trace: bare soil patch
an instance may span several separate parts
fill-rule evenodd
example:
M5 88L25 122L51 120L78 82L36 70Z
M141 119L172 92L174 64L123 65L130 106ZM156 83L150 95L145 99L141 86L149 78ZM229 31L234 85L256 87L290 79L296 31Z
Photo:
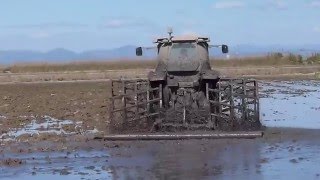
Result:
M70 83L41 83L31 84L25 83L0 85L0 132L4 133L10 130L10 128L17 128L22 127L35 121L33 124L40 124L39 130L46 127L41 127L49 116L57 120L52 124L57 123L57 127L60 120L67 120L75 122L79 121L82 129L85 130L92 130L96 128L100 131L105 131L108 121L108 108L109 86L109 82L74 82ZM69 123L63 124L63 129L66 133L72 131L74 127L68 125Z

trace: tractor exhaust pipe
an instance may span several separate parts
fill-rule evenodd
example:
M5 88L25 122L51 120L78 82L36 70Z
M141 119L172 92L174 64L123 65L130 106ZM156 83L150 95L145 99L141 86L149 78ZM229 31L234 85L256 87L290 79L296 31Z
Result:
M109 135L102 137L95 137L94 139L98 140L113 141L125 141L146 140L178 140L199 139L251 139L258 138L263 136L263 132L261 131L255 131L253 132L223 132L219 133L201 134L133 134L113 135Z

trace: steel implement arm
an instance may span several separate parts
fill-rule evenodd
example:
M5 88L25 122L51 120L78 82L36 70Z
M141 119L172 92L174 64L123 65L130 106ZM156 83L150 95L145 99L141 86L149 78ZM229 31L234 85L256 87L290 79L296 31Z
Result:
M262 131L254 131L252 132L222 132L218 133L202 134L131 134L113 135L109 135L102 137L95 137L95 139L98 139L110 141L124 141L145 140L177 140L198 139L247 139L251 139L260 137L264 136Z
M222 44L220 45L210 45L207 47L212 48L220 48L224 45Z
M209 48L218 48L222 47L222 45L209 45Z
M142 49L148 50L157 49L157 47L155 46L151 47L142 47Z
M215 47L216 48L222 48L222 52L224 53L228 53L229 52L228 47L229 46L223 44L221 45L209 45L209 48Z

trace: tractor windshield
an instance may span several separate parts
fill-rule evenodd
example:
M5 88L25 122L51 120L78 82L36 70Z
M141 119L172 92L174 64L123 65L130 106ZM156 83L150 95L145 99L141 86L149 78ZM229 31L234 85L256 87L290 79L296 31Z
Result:
M196 56L196 45L192 43L174 43L171 48L170 55L169 54L169 59L173 61L191 61L195 60Z
M168 69L170 71L194 71L198 68L199 62L198 64L197 53L196 44L194 43L188 43L184 42L182 43L173 43L169 54Z

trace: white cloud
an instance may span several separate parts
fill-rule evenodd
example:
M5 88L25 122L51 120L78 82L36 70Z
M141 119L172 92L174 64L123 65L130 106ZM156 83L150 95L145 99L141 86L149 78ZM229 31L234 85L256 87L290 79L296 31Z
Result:
M118 28L123 26L127 24L128 23L124 21L119 19L113 19L108 21L107 21L105 25L106 27L113 28Z
M269 4L272 8L281 9L279 10L284 10L288 8L288 6L287 2L286 2L282 0L271 0L269 3Z
M309 6L312 7L320 7L320 0L315 0L317 1L313 1L309 3Z
M113 19L108 19L104 25L103 26L103 27L110 28L120 28L137 27L141 27L152 26L153 24L148 21L144 20L144 19L126 18L111 18Z
M46 32L37 32L29 35L31 38L38 39L42 39L47 38L51 36L52 35Z
M84 24L69 22L51 22L53 23L48 23L30 24L26 24L8 25L1 25L0 28L13 29L53 29L64 28L62 29L71 28L84 28L89 26L85 24Z
M219 2L218 2L214 4L214 8L219 9L237 8L241 8L245 6L245 3L240 1L226 1L222 2L223 1Z
M151 28L151 29L155 27L156 25L152 22L142 18L133 18L127 17L129 18L117 18L107 19L103 24L99 25L99 27L104 28L116 29L125 28Z
M316 32L320 33L320 26L317 26L313 28L313 31Z

